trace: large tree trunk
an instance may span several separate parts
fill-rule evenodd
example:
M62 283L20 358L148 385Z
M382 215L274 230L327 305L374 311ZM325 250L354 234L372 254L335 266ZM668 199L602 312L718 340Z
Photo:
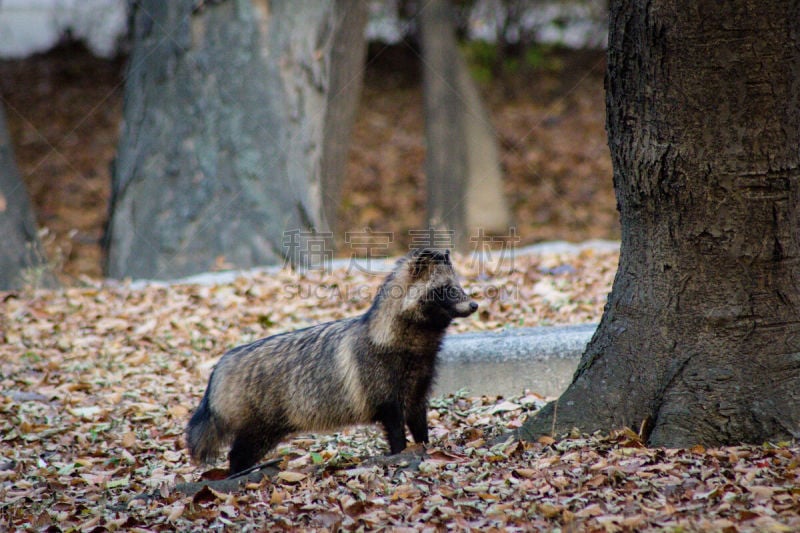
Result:
M17 169L3 109L0 108L0 290L18 289L26 285L50 287L56 285L56 280L52 273L38 238L35 219L25 186Z
M428 220L432 227L453 231L453 245L465 249L471 237L481 229L488 233L507 233L510 222L510 213L503 192L495 134L456 41L452 8L449 0L429 0L422 8L420 19L423 54L423 70L426 140L426 165Z
M344 0L283 2L222 0L213 2L144 0L133 5L133 49L126 83L125 122L113 179L111 213L107 236L108 255L107 272L112 277L172 278L209 270L222 263L241 268L279 262L287 251L287 233L327 229L323 209L323 164L325 119L329 114L329 87L332 82L339 97L360 87L360 80L343 80L333 74L332 52L350 3ZM361 77L361 70L351 69L353 77Z
M612 1L607 78L607 123L622 230L620 265L601 324L583 356L570 388L521 429L522 438L577 428L588 432L624 426L640 429L649 444L669 446L716 445L800 437L800 95L800 9L797 4L767 3L754 0L731 3L680 0Z

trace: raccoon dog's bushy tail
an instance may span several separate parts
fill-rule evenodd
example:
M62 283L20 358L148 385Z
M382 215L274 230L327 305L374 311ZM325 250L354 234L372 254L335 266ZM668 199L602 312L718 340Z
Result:
M199 464L207 463L216 458L220 450L226 443L224 438L226 433L210 408L209 395L209 390L207 389L198 407L191 418L186 433L187 444L192 459Z

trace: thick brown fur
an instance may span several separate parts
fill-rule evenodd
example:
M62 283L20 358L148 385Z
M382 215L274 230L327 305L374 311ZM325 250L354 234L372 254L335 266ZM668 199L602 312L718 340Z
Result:
M453 318L468 316L478 307L461 289L447 251L420 248L401 259L382 284L370 309L362 316L330 322L266 338L228 351L219 361L212 373L204 396L187 427L187 442L192 458L198 462L209 462L229 443L230 472L235 473L252 466L287 435L297 432L330 430L352 424L381 422L386 430L391 453L398 453L406 447L405 428L406 424L416 442L428 442L427 403L435 375L436 358L446 329Z

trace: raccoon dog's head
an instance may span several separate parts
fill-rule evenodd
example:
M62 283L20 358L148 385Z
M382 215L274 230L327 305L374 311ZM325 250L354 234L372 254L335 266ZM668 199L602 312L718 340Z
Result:
M407 282L403 308L409 313L413 320L435 327L445 327L455 318L468 316L478 308L478 304L470 299L461 286L451 263L449 251L425 248L412 251L406 258Z

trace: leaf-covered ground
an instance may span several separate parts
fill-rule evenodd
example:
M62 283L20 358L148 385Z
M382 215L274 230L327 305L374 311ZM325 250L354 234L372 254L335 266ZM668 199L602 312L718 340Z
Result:
M277 475L253 481L231 495L213 487L190 493L181 488L208 470L189 464L182 435L188 416L199 400L212 365L226 348L269 334L363 311L381 278L340 270L329 273L253 274L226 285L153 287L135 290L126 284L0 294L0 530L87 531L122 530L129 531L309 528L358 529L389 528L634 531L646 530L791 531L800 529L800 449L793 442L720 449L665 450L644 448L632 432L521 444L513 441L493 445L496 438L515 428L545 401L533 391L505 399L462 395L435 399L430 408L431 444L396 461L374 460L387 450L378 427L359 427L328 435L303 435L281 444L272 456L279 458ZM586 252L582 254L516 257L513 270L484 272L458 257L466 288L480 300L482 312L456 325L459 330L498 329L508 325L560 324L598 320L615 270L617 254Z

